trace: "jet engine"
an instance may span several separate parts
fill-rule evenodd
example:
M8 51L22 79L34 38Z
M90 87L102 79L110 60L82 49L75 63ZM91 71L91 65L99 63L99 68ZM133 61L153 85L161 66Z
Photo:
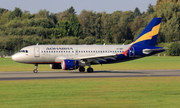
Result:
M50 64L50 68L53 69L62 69L61 64L57 63L59 64Z
M74 70L79 68L79 62L80 64L79 60L70 60L66 59L61 62L61 66L63 70Z

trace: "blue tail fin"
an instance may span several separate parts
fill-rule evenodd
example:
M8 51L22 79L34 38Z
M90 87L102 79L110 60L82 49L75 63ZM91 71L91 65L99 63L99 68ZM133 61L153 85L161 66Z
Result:
M157 39L160 26L161 20L163 18L153 18L151 21L142 32L135 40L132 44L132 45L143 46L155 46L156 44Z

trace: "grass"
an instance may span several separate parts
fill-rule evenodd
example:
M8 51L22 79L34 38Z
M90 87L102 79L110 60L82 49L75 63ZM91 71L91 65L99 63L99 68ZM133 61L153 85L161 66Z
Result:
M42 108L46 107L51 108L115 108L113 107L122 108L179 108L180 104L179 102L180 92L179 93L180 87L180 77L145 77L141 78L139 77L137 78L107 78L95 79L97 78L91 79L67 79L45 80L36 80L4 81L0 81L0 107L3 108Z
M28 80L0 81L0 108L45 108L43 107L52 108L115 108L113 107L122 108L179 108L180 104L179 102L180 92L180 77L138 77L134 78L103 78L99 79L95 78L83 79L67 79L45 80ZM104 65L97 65L93 66L95 70L139 70L162 69L179 69L180 62L180 57L157 57L154 56L127 62L114 64ZM16 63L10 59L0 58L0 70L5 72L12 71L32 71L33 65L24 64ZM49 65L39 65L39 71L49 71Z
M176 69L180 69L180 57L164 57L150 56L152 57L148 57L135 60L126 62L119 63L113 64L99 65L93 65L94 70L159 70ZM34 68L35 67L31 64L24 64L15 62L8 58L0 58L0 71L3 72L23 71L32 71ZM39 65L38 71L52 71L52 69L50 69L49 65Z

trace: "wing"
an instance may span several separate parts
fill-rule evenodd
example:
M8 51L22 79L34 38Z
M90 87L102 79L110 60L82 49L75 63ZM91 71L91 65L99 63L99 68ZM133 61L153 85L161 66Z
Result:
M89 63L100 63L97 61L101 60L105 62L106 62L106 59L109 59L116 60L117 55L113 54L108 54L102 55L99 54L92 56L78 57L77 58L77 59L82 60Z

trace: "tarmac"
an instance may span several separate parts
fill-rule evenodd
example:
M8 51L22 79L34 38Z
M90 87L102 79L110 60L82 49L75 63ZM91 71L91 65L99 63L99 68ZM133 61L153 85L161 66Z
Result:
M41 71L37 73L29 72L0 72L0 80L27 80L44 79L65 79L82 78L113 78L130 77L161 77L176 76L180 76L180 70L116 70L112 71L95 71L94 73L90 73L84 72L84 73L77 71Z

